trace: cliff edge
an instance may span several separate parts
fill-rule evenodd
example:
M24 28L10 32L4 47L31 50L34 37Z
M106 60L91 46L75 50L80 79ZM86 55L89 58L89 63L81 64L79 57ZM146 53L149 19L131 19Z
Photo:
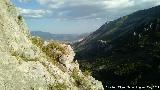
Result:
M79 64L74 60L74 56L75 54L71 47L67 45L52 41L48 42L44 41L39 38L31 36L28 29L25 24L24 21L23 17L18 14L16 9L15 9L14 5L11 4L9 0L0 0L0 89L3 90L103 90L103 88L102 83L96 80L92 77L88 75L84 75L79 68Z

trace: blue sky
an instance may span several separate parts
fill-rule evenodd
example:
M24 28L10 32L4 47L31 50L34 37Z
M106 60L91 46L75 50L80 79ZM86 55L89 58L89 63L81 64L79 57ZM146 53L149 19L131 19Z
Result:
M155 6L160 5L160 0L11 0L15 5L19 11L20 14L23 15L31 31L41 31L59 34L77 34L95 31L97 29L103 24L108 21L110 21L118 18L125 15L129 14L138 10L146 9Z

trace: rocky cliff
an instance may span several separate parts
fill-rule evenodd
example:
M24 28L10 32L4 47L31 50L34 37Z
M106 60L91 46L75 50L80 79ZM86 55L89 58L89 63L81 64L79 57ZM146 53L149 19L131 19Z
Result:
M9 0L0 0L0 89L3 90L103 90L103 87L101 83L92 77L88 75L83 74L79 68L79 64L74 60L73 61L75 53L69 45L62 44L52 41L48 42L44 41L39 38L33 37L29 34L29 31L24 22L23 17L18 14L15 8L10 2Z

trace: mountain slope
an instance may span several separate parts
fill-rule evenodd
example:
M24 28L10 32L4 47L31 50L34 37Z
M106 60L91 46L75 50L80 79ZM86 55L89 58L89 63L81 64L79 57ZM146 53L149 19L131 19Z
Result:
M92 49L92 46L97 46L94 44L100 43L98 42L104 41L108 44L112 45L112 47L115 47L115 45L122 44L123 44L122 42L126 41L123 39L127 39L128 36L129 38L131 34L133 37L134 32L139 33L143 32L145 27L149 27L147 25L151 24L151 23L156 21L159 17L160 11L159 12L160 6L158 6L146 10L142 10L134 13L130 15L122 17L118 19L105 24L98 29L98 30L91 34L86 38L80 42L75 44L75 49L80 52L84 50L84 51ZM121 43L116 43L119 42Z
M39 38L35 37L32 37L29 33L29 31L25 24L22 16L18 15L18 14L15 8L10 2L9 0L0 0L0 55L0 89L3 90L103 90L102 84L98 81L91 77L91 76L83 74L79 68L79 64L75 61L73 61L75 53L73 52L72 48L68 45L63 44L55 42L48 42L44 41Z
M76 52L77 52L76 57L79 61L81 64L81 68L84 69L90 69L93 71L93 75L98 79L103 81L104 86L109 85L133 85L131 86L138 85L142 86L149 85L159 85L160 77L159 79L160 71L160 53L160 46L159 48L160 42L160 6L157 6L152 8L144 10L139 11L129 15L122 17L118 19L105 24L96 31L80 42L75 44L75 48ZM92 64L90 65L86 65L86 63Z

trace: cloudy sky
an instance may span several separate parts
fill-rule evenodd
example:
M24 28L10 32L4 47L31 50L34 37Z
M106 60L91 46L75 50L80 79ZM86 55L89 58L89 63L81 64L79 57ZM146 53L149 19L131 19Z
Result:
M110 21L118 18L125 15L129 14L138 10L146 9L155 6L160 5L160 0L11 0L16 6L21 14L24 16L27 23L31 31L42 31L54 33L59 33L57 34L63 33L67 34L74 33L82 33L95 31L97 29L103 24L107 21Z

